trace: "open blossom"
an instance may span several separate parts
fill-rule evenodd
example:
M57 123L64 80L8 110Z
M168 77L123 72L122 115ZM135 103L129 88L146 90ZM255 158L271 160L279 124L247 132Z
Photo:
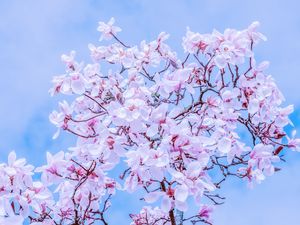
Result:
M102 33L100 40L104 40L102 39L108 40L112 38L112 35L115 35L116 33L121 31L121 28L113 25L115 21L116 20L112 17L108 22L109 23L99 22L98 31Z
M298 131L294 130L293 131L290 139L288 136L288 146L292 149L299 151L300 149L300 140L299 138L295 138L297 132Z
M91 52L91 57L95 62L99 62L98 61L105 58L110 55L110 54L107 47L106 46L102 46L96 47L95 45L91 44L89 44L88 47Z
M250 155L250 159L248 163L250 167L256 167L260 170L265 172L266 174L271 175L274 173L274 166L272 165L272 161L273 162L279 161L279 157L277 155L273 155L274 147L271 145L267 145L259 144L255 146Z
M224 34L225 35L216 33L216 37L219 41L219 44L216 50L216 54L215 61L216 65L220 68L223 68L229 63L233 65L237 65L243 63L245 59L245 57L250 57L252 56L251 45L252 40L248 38L245 34L245 30L244 32L237 31L232 29L226 29L224 33Z
M75 71L77 67L78 64L75 60L76 53L75 51L71 51L69 55L62 54L64 55L61 56L61 60L66 64L66 70L69 71Z
M145 107L147 107L144 101L140 99L131 98L131 99L126 100L123 106L120 106L115 109L114 112L115 117L120 118L118 119L124 120L128 122L132 122L136 120L142 119L146 119L148 115L147 108Z
M187 27L186 37L183 37L183 42L182 44L185 51L193 54L198 52L199 51L204 52L212 43L212 41L214 41L209 34L202 34L196 33L191 31L189 27Z
M176 72L172 73L165 73L160 83L160 94L165 97L168 97L169 94L175 91L175 92L179 92L183 87L183 89L185 88L192 94L194 94L194 90L192 86L188 83L190 73L190 69L184 69L180 70L176 70Z
M74 97L60 102L58 108L50 114L49 119L57 128L54 138L63 130L77 137L76 143L65 152L51 153L47 152L45 165L35 168L27 164L25 159L17 159L15 152L9 154L7 163L0 164L0 224L22 224L28 221L30 225L107 224L107 212L112 205L110 199L120 192L134 193L146 204L139 213L130 214L132 221L131 225L171 225L202 222L208 224L212 224L213 205L222 205L224 198L217 193L227 178L231 176L245 180L251 185L262 182L266 177L274 174L285 149L300 150L300 139L296 137L296 131L289 136L286 132L286 125L293 125L289 117L293 111L293 105L285 106L283 96L271 75L264 73L270 63L256 61L254 57L254 46L267 38L257 31L259 23L255 22L243 30L227 29L222 33L216 30L211 33L201 34L188 29L182 40L182 47L186 54L182 59L166 42L170 35L162 31L152 42L141 41L139 45L129 46L117 36L121 29L115 25L112 17L108 23L100 22L98 29L101 33L100 41L113 39L113 43L104 46L88 45L92 62L84 64L76 60L74 50L61 58L66 67L64 74L54 77L50 95L61 94Z
M166 225L170 225L171 223L167 221L168 215L162 211L157 207L153 208L149 207L144 207L140 212L139 214L131 214L130 217L131 217L133 221L130 225L136 225L149 224Z
M33 171L34 167L30 165L26 164L26 160L22 158L18 160L15 152L11 152L9 155L7 164L0 164L0 176L1 174L0 183L0 223L9 225L10 224L18 224L22 225L25 218L29 215L31 206L33 210L39 211L40 204L45 203L50 201L53 195L39 182L32 182Z
M5 191L3 192L9 191L7 192L13 191L17 192L26 186L29 187L32 185L32 179L33 171L34 167L32 165L28 165L26 164L26 160L24 158L20 159L16 159L16 153L13 151L9 153L8 159L8 163L6 164L0 164L0 172L1 176L0 183L0 190Z
M211 219L212 213L214 209L212 206L206 205L202 205L202 206L199 212L199 217L205 220L206 221L210 221Z
M36 168L36 172L42 172L42 181L46 184L59 181L64 174L64 172L66 169L66 162L64 159L64 152L60 151L62 152L56 153L58 154L52 155L51 153L47 152L47 165L41 166L43 167Z

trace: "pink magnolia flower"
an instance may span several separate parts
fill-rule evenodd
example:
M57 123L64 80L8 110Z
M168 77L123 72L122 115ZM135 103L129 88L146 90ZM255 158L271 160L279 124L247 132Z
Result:
M116 34L116 33L121 31L121 28L113 25L115 21L115 20L113 17L107 22L109 23L100 22L97 30L102 33L101 38L100 36L100 41L104 39L104 40L108 40L112 38L112 36Z
M300 142L295 132L289 137L285 131L288 124L292 124L289 117L293 111L293 106L282 106L284 98L271 75L264 73L269 64L265 61L260 63L255 60L253 50L258 42L266 38L256 30L259 24L255 22L243 30L226 29L223 33L215 30L209 34L201 34L193 32L188 28L182 44L186 56L181 59L166 42L169 36L163 31L151 42L142 41L139 45L130 47L115 35L122 30L115 25L112 17L108 23L100 22L98 29L101 33L101 39L109 40L113 38L114 43L104 46L90 45L91 63L80 63L75 60L75 51L61 57L66 66L65 74L53 77L53 87L50 91L51 95L58 94L75 96L59 103L59 110L52 112L48 119L59 129L53 137L58 136L61 129L77 137L76 143L65 152L61 151L55 154L47 153L47 163L35 169L26 163L26 159L17 159L14 151L9 154L8 163L0 164L0 224L21 224L29 219L32 225L77 224L91 224L100 222L106 224L106 212L112 204L110 198L119 192L137 193L147 205L137 214L131 214L132 225L153 224L159 225L174 224L177 218L180 224L198 221L211 224L212 204L221 204L223 199L217 192L228 177L247 178L250 184L259 183L276 171L274 164L282 158L281 151L286 148L299 150ZM39 179L34 176L33 171L41 174ZM198 211L191 209L195 205L200 207Z
M183 69L181 70L177 70L176 72L170 73L166 73L160 82L160 86L159 84L160 89L160 93L163 97L168 98L170 93L174 92L179 91L183 88L185 88L187 89L189 93L193 94L195 92L191 85L187 82L189 80L190 72L191 74L191 69Z
M212 206L208 205L202 205L200 209L199 214L200 218L205 219L207 221L211 221L211 216L214 210L214 208Z
M64 172L66 171L66 167L67 163L65 159L64 160L65 155L64 152L61 151L54 155L50 154L52 153L47 152L47 164L41 167L36 168L35 171L37 172L41 172L42 174L42 182L46 185L60 181L64 176Z
M96 62L97 62L102 59L104 59L108 56L110 55L109 50L109 48L105 46L101 46L97 47L95 45L91 44L89 44L88 47L91 53L91 58Z

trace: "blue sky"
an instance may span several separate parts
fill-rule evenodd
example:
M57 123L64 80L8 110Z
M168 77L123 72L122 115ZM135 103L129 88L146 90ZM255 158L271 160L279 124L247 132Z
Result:
M179 50L181 39L186 30L186 26L190 26L192 30L200 32L211 32L213 28L223 31L227 27L242 29L246 27L253 21L257 20L261 22L261 31L268 37L268 41L259 45L256 49L256 57L261 60L268 60L272 63L268 72L273 75L287 99L286 104L294 103L296 111L292 116L297 127L300 119L300 97L299 93L300 71L300 16L299 12L300 4L297 0L274 1L270 0L222 0L126 0L113 0L109 1L95 0L62 0L40 1L26 0L22 1L14 0L7 1L3 0L0 4L0 62L1 67L0 78L0 160L4 161L10 149L15 149L18 155L26 157L31 164L40 165L45 161L45 151L49 150L55 152L72 145L74 141L69 136L64 136L53 142L51 138L56 129L48 122L48 114L55 108L59 98L50 98L47 91L51 86L50 82L53 75L62 73L64 68L60 61L60 55L75 49L82 60L87 59L88 54L87 43L97 43L99 35L96 30L99 19L106 21L113 16L117 20L117 24L122 27L121 38L130 44L135 44L144 39L151 40L161 31L165 31L171 34L170 45ZM283 165L283 170L252 190L248 189L244 183L237 183L233 180L226 183L224 192L227 197L226 204L216 210L214 220L216 225L283 225L287 224L296 225L300 222L300 155L292 152L287 154L288 163ZM128 218L126 214L127 202L126 207L119 207L112 210L113 217L112 224L127 224ZM133 209L137 203L132 202ZM120 204L125 199L120 198Z

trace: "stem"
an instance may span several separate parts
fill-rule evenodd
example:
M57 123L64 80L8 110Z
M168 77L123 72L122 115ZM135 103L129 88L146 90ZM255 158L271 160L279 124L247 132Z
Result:
M174 209L171 209L169 212L169 216L171 224L172 225L176 225L176 222L174 214ZM166 192L166 187L164 181L162 181L161 183L160 181L162 191L165 192Z
M174 214L174 209L173 209L169 211L169 215L171 223L171 225L176 225L176 222Z
M114 33L111 32L110 34L112 35L114 39L120 43L120 44L126 48L130 48L131 47L125 44L118 38L117 37Z

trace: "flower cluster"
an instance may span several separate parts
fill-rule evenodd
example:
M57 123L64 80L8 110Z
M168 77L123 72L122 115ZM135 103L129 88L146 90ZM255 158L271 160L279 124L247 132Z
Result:
M125 191L131 193L144 191L142 199L147 205L137 214L131 214L132 224L138 225L167 224L174 225L189 221L194 224L200 222L211 224L212 207L207 202L217 205L224 199L216 193L229 175L248 180L252 184L261 182L268 175L272 175L276 169L273 164L280 160L283 149L299 150L300 140L286 134L285 127L291 123L288 117L293 111L293 106L282 106L284 98L271 76L264 73L268 66L267 62L255 62L253 50L254 46L266 38L257 31L258 22L254 22L247 29L240 31L228 29L223 33L214 30L211 34L201 34L193 32L188 28L182 44L186 56L181 59L165 42L170 36L163 32L153 41L148 43L143 41L137 46L128 46L116 36L122 30L114 24L114 18L107 23L99 22L100 40L115 41L106 45L97 46L90 44L91 63L87 64L76 61L74 51L61 57L66 66L65 74L53 77L53 87L50 91L51 95L60 94L75 96L72 102L59 102L59 110L51 113L50 120L57 128L54 138L58 137L61 129L78 137L77 143L66 152L60 152L54 155L47 153L47 164L34 170L32 166L25 165L25 160L17 160L14 153L10 154L8 164L0 165L0 214L0 220L11 221L20 225L26 217L33 225L44 224L92 224L98 221L107 224L104 214L110 206L110 198L118 191ZM41 174L41 181L32 182L33 171ZM191 215L190 204L195 204L198 208L198 213ZM114 176L116 167L124 169L119 178ZM241 133L248 135L249 140L242 140Z

